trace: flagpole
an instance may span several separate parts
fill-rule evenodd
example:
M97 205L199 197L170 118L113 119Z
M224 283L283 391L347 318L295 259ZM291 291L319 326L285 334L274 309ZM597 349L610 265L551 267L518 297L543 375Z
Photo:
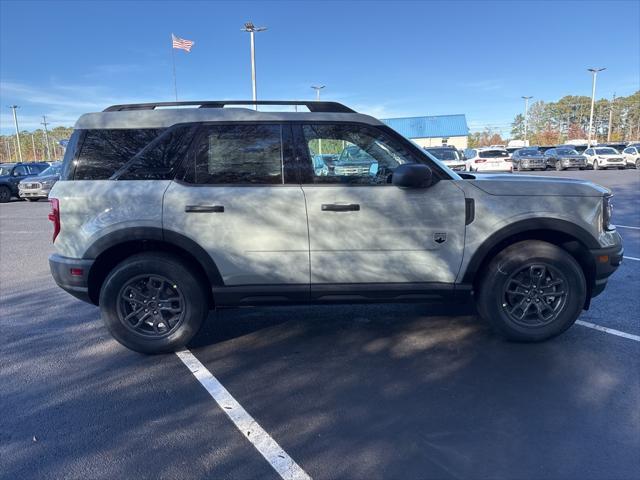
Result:
M173 73L174 89L175 97L175 101L178 102L177 86L176 77L175 59L175 55L174 51L175 49L173 45L173 34L171 34L171 47L172 57Z

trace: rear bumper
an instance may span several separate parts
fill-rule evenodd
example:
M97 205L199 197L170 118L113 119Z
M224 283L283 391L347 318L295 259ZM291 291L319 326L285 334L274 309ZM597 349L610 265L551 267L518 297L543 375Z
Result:
M605 288L609 277L615 272L622 262L624 251L621 238L618 243L610 247L589 250L593 257L595 264L595 273L594 284L592 287L591 296L594 297L600 294Z
M49 264L52 275L58 286L73 296L89 303L93 303L90 298L88 292L88 278L89 272L94 261L92 260L79 259L64 257L53 253L49 258Z

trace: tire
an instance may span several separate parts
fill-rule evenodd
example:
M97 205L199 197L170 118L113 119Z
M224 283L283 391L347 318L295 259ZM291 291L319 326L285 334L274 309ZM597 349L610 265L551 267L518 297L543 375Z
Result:
M599 169L599 165L597 160L594 160L593 165L593 170L597 170Z
M625 167L617 167L619 171L620 170L624 170L627 168Z
M108 330L117 341L129 349L146 354L152 354L172 352L186 345L198 331L208 314L207 296L203 286L209 283L193 274L182 261L172 255L160 252L150 252L135 255L118 264L109 274L105 280L100 292L99 304L104 322ZM164 298L164 303L159 302Z
M640 170L640 158L638 159L636 159L635 164L635 168L638 170Z
M6 203L10 201L11 197L11 192L9 188L5 186L0 186L0 203Z
M500 252L488 265L478 287L477 305L480 316L490 324L497 333L510 340L529 342L542 341L561 334L573 324L580 314L585 303L587 291L584 273L575 259L566 251L550 243L539 241L524 241L512 245ZM540 283L551 283L552 286L542 287L538 290L523 288L536 283L530 278L537 278ZM547 272L541 277L535 277L542 271ZM524 317L519 320L515 319L522 313ZM557 291L558 295L549 295ZM542 309L535 305L547 307ZM560 280L560 284L552 285Z

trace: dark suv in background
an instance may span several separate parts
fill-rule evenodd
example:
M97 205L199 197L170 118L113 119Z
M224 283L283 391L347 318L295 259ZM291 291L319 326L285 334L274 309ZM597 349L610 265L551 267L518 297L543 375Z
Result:
M527 147L516 150L512 155L512 161L514 170L520 171L531 170L546 170L547 165L544 153L540 151L538 147Z
M4 203L9 202L12 197L19 197L18 186L21 180L30 176L38 175L50 165L45 162L34 162L32 163L4 163L0 164L0 203Z

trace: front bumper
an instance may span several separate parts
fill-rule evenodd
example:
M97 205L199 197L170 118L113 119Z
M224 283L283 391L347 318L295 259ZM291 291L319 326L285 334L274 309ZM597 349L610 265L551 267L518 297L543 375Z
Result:
M89 303L93 303L89 297L88 288L88 275L94 260L77 259L65 257L55 254L49 255L49 263L51 272L54 279L61 288L77 298Z
M623 260L624 249L620 238L618 235L619 241L614 245L609 247L589 250L595 263L595 274L591 292L591 297L597 296L605 289L608 279L616 270L621 264Z
M568 159L562 159L560 164L564 167L569 168L582 168L586 167L586 163L584 160Z

